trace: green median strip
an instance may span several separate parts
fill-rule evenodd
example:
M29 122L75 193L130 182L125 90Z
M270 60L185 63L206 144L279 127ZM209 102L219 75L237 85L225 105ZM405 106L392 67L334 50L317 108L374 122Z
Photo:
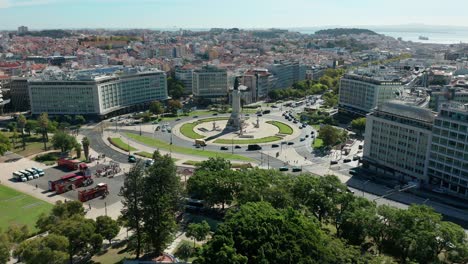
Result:
M249 163L244 163L246 164L240 163L233 163L231 164L232 168L235 168L239 169L243 168L247 169L248 168L252 168L252 165ZM182 163L185 165L187 165L196 166L202 162L200 161L198 161L188 160Z
M277 141L282 139L281 137L275 136L270 136L268 137L261 138L255 139L218 139L214 141L214 143L221 144L256 144L267 143Z
M253 159L243 156L234 154L219 152L204 150L188 148L174 145L171 145L167 142L152 138L151 137L141 136L131 133L125 133L126 136L134 140L149 146L156 148L167 150L172 150L172 152L179 153L183 154L209 158L212 157L219 157L232 160L253 161Z
M279 133L282 134L289 135L293 134L293 128L288 125L284 123L277 121L267 121L266 123L276 126L279 130Z
M118 138L108 138L109 142L116 147L123 150L128 152L131 151L136 151L137 149L131 146L126 143L123 142L122 139Z

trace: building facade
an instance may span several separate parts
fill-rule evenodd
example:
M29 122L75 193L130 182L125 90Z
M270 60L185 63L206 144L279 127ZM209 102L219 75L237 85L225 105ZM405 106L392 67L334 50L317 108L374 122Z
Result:
M201 69L193 71L193 95L198 98L202 98L208 100L212 102L226 102L228 97L228 88L227 71L213 66L206 66Z
M430 110L406 104L400 101L389 101L376 108L374 112L367 115L363 159L363 165L367 168L403 181L419 180L422 182L428 182L425 174L426 158L428 153L431 140L432 126L434 119L434 114Z
M175 78L180 81L184 84L185 91L185 95L186 93L188 95L193 93L193 70L192 68L184 67L176 67L175 72Z
M10 92L11 100L11 104L10 106L13 111L29 111L30 109L30 104L28 86L28 79L23 77L13 77L10 82L6 85L6 88L9 88Z
M306 74L307 68L305 65L298 62L284 61L277 61L268 67L269 72L274 75L275 79L275 83L273 85L272 89L282 89L290 87L296 82L301 81L306 79Z
M432 141L428 158L427 175L431 184L442 188L450 194L464 199L468 198L468 108L468 104L454 103L442 104L439 113L434 122Z
M363 116L372 111L376 107L387 101L394 99L403 93L403 88L400 82L397 81L385 80L372 77L368 77L352 74L347 74L340 80L339 103L339 108L340 112Z
M65 75L62 73L56 73L40 76L42 77L28 80L30 102L32 114L38 114L46 112L52 115L73 114L91 115L104 117L113 113L121 113L138 109L143 107L155 100L166 100L168 96L167 87L166 74L162 71L150 69L113 67L114 68L103 68L96 70L83 71L75 72L70 75Z

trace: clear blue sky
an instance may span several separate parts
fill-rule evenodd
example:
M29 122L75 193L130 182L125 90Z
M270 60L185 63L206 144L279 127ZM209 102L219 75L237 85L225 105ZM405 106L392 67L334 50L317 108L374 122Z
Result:
M333 25L349 26L364 25L392 25L415 24L468 26L468 17L465 12L468 8L468 0L449 0L443 1L437 0L235 0L231 1L221 0L0 0L0 29L14 29L21 25L27 25L32 29L55 28L171 28L175 27L194 28L226 27L259 28L280 27L284 28L299 27L309 27Z

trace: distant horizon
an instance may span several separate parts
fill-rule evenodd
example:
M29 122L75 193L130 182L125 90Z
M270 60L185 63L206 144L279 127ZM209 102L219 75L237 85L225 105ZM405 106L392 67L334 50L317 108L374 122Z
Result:
M322 1L316 0L290 0L286 3L279 0L237 0L237 2L210 0L54 0L0 0L0 30L12 30L23 24L33 29L83 29L104 28L108 29L147 28L230 28L234 27L243 28L302 28L329 27L329 25L347 25L345 27L362 27L394 25L432 25L435 21L443 26L457 27L468 25L468 17L462 12L453 12L454 8L458 10L468 10L468 2L464 0L449 0L444 3L434 0L417 0L413 1L401 0L357 0L353 1L333 0Z
M454 30L458 29L463 30L468 30L468 26L440 25L418 24L406 24L384 25L334 25L312 26L301 26L279 27L224 27L213 26L211 27L179 27L175 26L171 27L65 27L61 28L57 27L43 28L35 28L25 24L21 24L14 28L6 28L4 29L0 28L0 31L16 31L21 26L27 26L29 31L54 30L130 30L134 29L141 30L209 30L215 28L229 29L236 28L243 30L258 30L281 29L293 30L296 29L318 29L316 30L324 29L347 28L370 29L368 30L377 29L397 29L401 30L418 29L423 29L435 32L439 29L449 29Z

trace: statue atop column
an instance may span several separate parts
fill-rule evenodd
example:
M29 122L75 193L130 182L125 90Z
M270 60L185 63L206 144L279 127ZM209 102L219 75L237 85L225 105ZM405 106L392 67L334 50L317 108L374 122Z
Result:
M239 83L238 77L236 77L234 82L234 86L232 92L231 91L232 105L232 112L230 117L228 121L228 126L229 126L237 130L241 129L241 114L242 110L241 105L241 92L239 89L240 84Z

